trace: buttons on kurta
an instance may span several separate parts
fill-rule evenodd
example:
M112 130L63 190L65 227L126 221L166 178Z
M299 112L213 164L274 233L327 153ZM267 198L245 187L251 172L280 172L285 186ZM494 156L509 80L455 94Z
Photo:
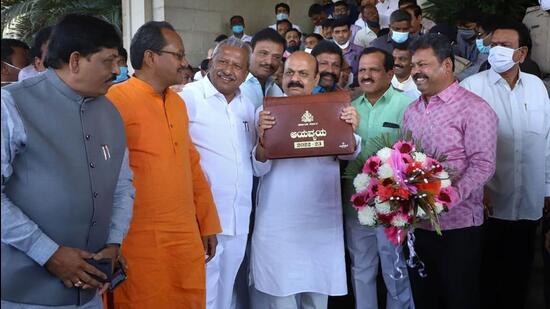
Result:
M95 168L95 164L96 163L92 162L88 165L92 168Z
M90 134L86 134L85 137L86 140L90 140L91 136Z
M96 198L100 195L99 194L98 192L94 192L93 195L94 198Z

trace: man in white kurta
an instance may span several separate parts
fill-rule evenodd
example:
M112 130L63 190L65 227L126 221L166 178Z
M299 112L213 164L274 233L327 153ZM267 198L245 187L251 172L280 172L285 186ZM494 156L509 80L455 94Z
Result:
M193 143L201 155L201 166L209 182L216 205L223 231L218 237L215 257L206 264L207 308L212 309L234 308L233 289L236 275L244 256L249 228L249 219L252 205L251 198L253 170L251 160L251 152L256 139L254 124L254 105L238 90L248 73L250 48L239 39L230 38L219 43L214 51L209 73L201 80L187 85L180 94L186 105L189 118L189 130Z
M340 184L339 159L354 159L360 151L359 145L354 154L346 157L315 157L292 159L267 160L264 155L262 144L263 131L276 125L276 119L260 107L257 118L260 139L253 152L253 166L260 179L251 254L251 280L256 292L253 308L326 308L329 295L343 295L347 294ZM283 90L288 96L310 94L319 79L316 61L314 57L304 52L295 52L286 60L283 78ZM344 108L341 118L355 129L359 121L355 107ZM355 136L357 145L361 144L360 136Z

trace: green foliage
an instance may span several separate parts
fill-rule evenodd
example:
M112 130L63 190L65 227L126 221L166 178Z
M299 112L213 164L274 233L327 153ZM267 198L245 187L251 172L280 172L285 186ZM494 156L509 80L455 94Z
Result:
M64 15L71 13L83 13L90 14L102 17L113 24L120 29L122 23L121 0L96 0L92 1L80 0L1 0L1 18L2 32L11 23L18 37L28 42L32 41L32 37L37 31L46 26L55 24L58 19Z
M427 0L426 2L424 12L426 16L438 23L445 23L451 25L455 25L459 12L466 8L473 8L482 13L495 14L502 16L508 16L520 20L523 18L527 7L538 5L538 0L463 0L459 1L455 0Z

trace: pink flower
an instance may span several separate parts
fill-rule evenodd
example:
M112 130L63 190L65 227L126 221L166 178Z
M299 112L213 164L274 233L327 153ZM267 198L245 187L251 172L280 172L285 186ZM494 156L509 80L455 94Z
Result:
M394 144L393 148L403 154L408 154L413 151L414 151L414 146L411 142L407 141L404 141L400 140Z
M452 207L457 203L459 198L455 188L452 187L452 186L448 186L450 187L442 188L439 193L435 198L435 200L443 204L448 208Z
M397 227L405 228L406 227L410 224L411 218L410 216L405 213L397 213L392 219L391 221L391 225Z
M355 209L360 210L364 208L368 203L371 198L371 194L370 196L368 192L364 192L357 193L353 195L352 195L351 199L352 205Z
M405 239L406 236L405 229L396 227L389 227L384 229L384 231L388 239L389 240L395 245L399 245L403 243Z
M381 164L381 159L377 156L371 156L366 162L363 168L362 172L376 177L376 175Z

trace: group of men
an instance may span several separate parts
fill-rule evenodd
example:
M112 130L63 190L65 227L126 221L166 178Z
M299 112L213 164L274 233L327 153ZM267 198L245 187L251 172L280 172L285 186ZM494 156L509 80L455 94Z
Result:
M249 36L244 35L244 18L231 18L233 36L220 40L212 51L202 79L174 91L171 86L183 84L189 67L183 40L168 22L147 22L132 37L129 59L135 72L130 78L120 69L126 62L120 36L112 25L91 15L66 15L41 39L35 39L33 67L39 74L2 87L2 308L102 308L102 294L110 288L105 273L92 265L106 258L127 272L127 280L113 290L114 308L327 308L329 296L347 295L351 287L357 308L378 308L377 277L380 265L388 308L523 308L534 250L534 234L544 206L550 207L550 101L542 80L519 69L529 54L529 32L520 22L502 21L486 30L484 46L490 46L487 58L491 68L457 82L454 44L445 29L427 34L413 8L411 15L406 9L387 14L388 33L369 41L366 49L351 43L366 28L385 28L366 18L362 27L339 18L331 23L331 40L321 38L306 51L299 50L301 31L291 28L282 37L278 23ZM382 228L363 227L349 201L354 189L352 180L342 179L341 161L351 170L378 149L372 139L386 132L396 138L409 129L427 153L447 154L446 167L453 170L453 183L459 194L459 203L441 217L442 237L427 223L415 229L415 250L425 266L426 277L404 265L405 254L388 241ZM294 96L347 90L341 79L346 69L357 86L351 106L343 110L339 118L352 127L357 146L349 156L269 160L264 153L263 134L278 123L263 102L265 96ZM15 47L5 59L3 40L2 78L25 66ZM289 20L290 7L276 6L277 20ZM349 16L349 8L336 2L332 15ZM361 10L367 17L379 14L369 2ZM309 13L315 23L319 7L313 6ZM393 276L396 266L404 271L402 279ZM278 85L274 77L281 68L283 77ZM351 263L346 271L346 251Z

